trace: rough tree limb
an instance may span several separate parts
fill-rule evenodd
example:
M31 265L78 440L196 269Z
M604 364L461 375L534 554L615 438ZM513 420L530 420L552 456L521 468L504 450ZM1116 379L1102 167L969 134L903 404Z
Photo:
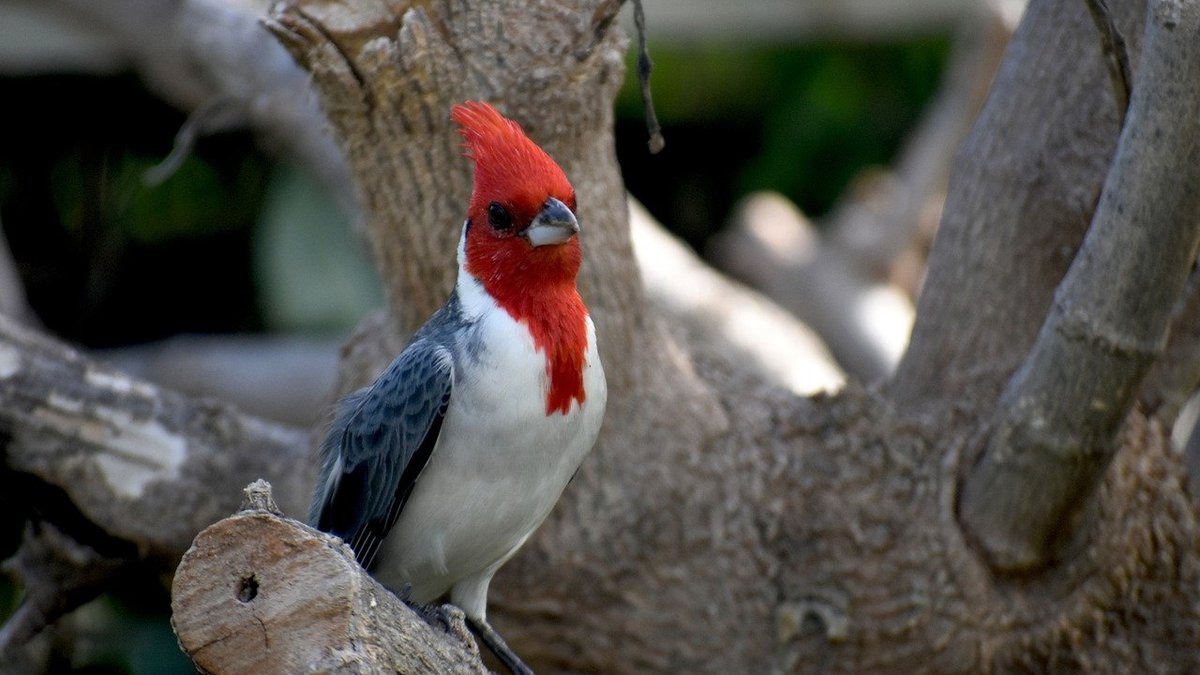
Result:
M307 433L250 417L214 401L194 401L93 362L76 351L0 316L0 430L6 435L5 458L8 468L62 491L85 518L114 537L134 544L141 555L175 559L188 545L197 531L237 508L238 495L236 479L273 478L282 488L278 491L289 514L305 512L311 479Z
M901 254L911 247L931 202L944 202L950 166L958 147L970 129L985 100L1013 28L996 8L988 7L960 24L955 31L945 74L937 92L906 139L892 167L885 176L873 180L880 184L869 190L853 191L840 199L829 219L827 235L833 248L840 251L874 280L884 279Z
M1183 300L1179 302L1170 328L1168 341L1165 349L1143 381L1138 396L1138 403L1144 411L1157 415L1161 419L1178 424L1178 418L1188 399L1195 393L1200 385L1200 270L1192 272ZM1173 435L1181 433L1173 428Z
M917 412L928 402L952 399L990 411L1006 382L1027 355L1051 305L1054 289L1064 276L1089 225L1120 131L1118 114L1111 102L1107 71L1096 44L1095 28L1083 2L1065 3L1037 0L1030 4L995 79L988 101L959 151L918 308L911 343L887 391L907 411ZM1135 54L1140 46L1143 4L1123 1L1109 6Z
M16 554L4 562L3 569L20 579L23 591L21 603L0 629L0 664L17 658L19 649L48 626L101 593L125 564L125 560L82 543L62 531L52 522L27 523L21 544Z
M656 309L686 328L694 340L711 343L727 340L744 361L765 380L776 382L797 393L806 395L839 390L845 382L845 375L821 339L803 324L796 321L785 311L754 292L721 275L703 263L688 246L670 234L635 200L630 197L630 225L635 252L643 270L648 299Z
M212 401L194 401L94 362L75 351L0 314L0 431L4 436L6 499L35 515L18 552L6 565L23 580L22 604L0 630L0 653L12 654L51 623L102 592L116 572L132 562L150 558L169 569L198 529L231 511L237 500L234 479L272 476L286 486L289 510L302 514L307 498L310 472L307 433L255 419Z
M349 548L338 539L280 515L271 498L270 484L258 481L246 488L248 500L239 513L214 524L200 533L177 567L172 590L172 622L183 649L204 672L283 674L302 672L472 674L487 673L458 608L448 608L446 630L431 627L395 596L363 571Z
M1128 411L1138 384L1165 345L1169 320L1195 260L1200 233L1200 101L1200 3L1158 0L1150 2L1140 68L1124 131L1087 238L1056 295L1054 305L1029 356L1007 386L985 456L967 478L961 502L963 522L1000 570L1026 570L1046 562L1052 537L1063 534L1067 513L1092 491L1112 456L1112 434Z
M180 335L158 342L101 351L95 355L98 360L108 363L127 374L191 396L217 398L253 415L303 428L311 428L324 421L336 378L339 341L332 339L269 335Z
M133 66L152 91L181 108L192 112L221 108L223 127L246 126L255 130L260 140L269 148L296 159L313 172L338 198L348 194L350 178L337 147L324 131L324 120L305 78L279 43L270 39L259 21L270 1L264 0L50 0L45 8L61 14L68 22L86 27L89 32L99 36L105 46Z

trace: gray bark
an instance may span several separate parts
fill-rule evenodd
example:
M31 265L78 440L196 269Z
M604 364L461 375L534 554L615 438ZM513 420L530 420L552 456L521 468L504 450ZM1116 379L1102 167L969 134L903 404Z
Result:
M1171 315L1194 263L1200 238L1200 79L1200 4L1168 0L1151 2L1140 66L1126 123L1087 237L1057 292L1051 311L1030 353L1005 390L985 456L965 481L961 507L966 526L1001 570L1022 571L1047 562L1053 540L1070 537L1068 517L1091 492L1111 459L1113 434L1130 409L1138 384L1165 347Z
M1084 3L1043 2L1031 2L997 75L988 100L973 129L959 149L938 234L934 245L910 345L888 389L892 397L910 409L941 400L959 398L986 409L999 395L1008 378L1028 352L1049 309L1054 289L1068 268L1090 222L1119 133L1118 114L1094 27ZM1140 48L1144 4L1122 1L1111 6L1135 56Z
M37 484L61 490L86 519L114 537L135 544L139 556L177 559L201 528L234 511L240 498L238 483L264 476L274 481L287 512L302 513L306 507L312 478L306 431L262 421L216 401L190 399L96 363L76 351L0 316L0 428L6 436L5 459L8 469L30 476Z

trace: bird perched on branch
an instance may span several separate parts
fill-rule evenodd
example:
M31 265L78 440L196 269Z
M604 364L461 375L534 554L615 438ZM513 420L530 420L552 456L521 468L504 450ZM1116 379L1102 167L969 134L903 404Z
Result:
M597 351L594 326L574 283L582 260L574 190L561 168L520 129L487 103L468 102L451 111L475 165L474 188L458 249L458 275L455 291L372 384L342 399L323 447L323 464L310 515L310 523L347 541L364 567L391 589L407 588L411 601L424 604L446 597L465 612L469 626L514 673L530 672L486 621L486 595L493 575L543 522L597 437L606 403L606 383Z

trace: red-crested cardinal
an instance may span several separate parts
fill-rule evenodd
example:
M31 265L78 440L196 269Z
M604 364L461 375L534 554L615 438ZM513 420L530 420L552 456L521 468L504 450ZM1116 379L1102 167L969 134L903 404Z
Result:
M574 283L582 261L574 190L560 167L520 129L485 102L468 102L451 111L475 165L474 188L458 249L458 275L455 291L372 384L342 399L323 447L323 464L309 519L314 526L348 541L360 563L387 587L408 589L410 600L424 605L446 596L464 612L472 629L515 674L530 671L486 622L486 600L490 579L546 518L597 437L608 396L593 324Z

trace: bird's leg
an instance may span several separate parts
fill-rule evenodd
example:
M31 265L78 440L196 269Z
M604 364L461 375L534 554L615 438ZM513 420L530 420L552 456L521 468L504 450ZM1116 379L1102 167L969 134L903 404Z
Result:
M470 629L502 663L514 675L534 675L533 671L512 651L501 637L490 625L485 619L466 616L466 623Z

